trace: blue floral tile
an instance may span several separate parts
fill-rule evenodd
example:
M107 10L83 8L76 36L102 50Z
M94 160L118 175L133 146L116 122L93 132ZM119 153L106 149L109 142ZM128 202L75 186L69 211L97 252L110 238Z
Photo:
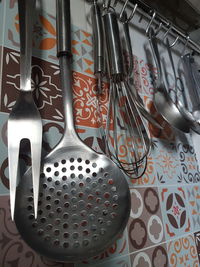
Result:
M188 208L188 203L187 199L185 186L176 187L174 186L169 186L167 187L159 187L160 202L162 213L164 229L165 229L165 234L166 240L168 240L179 236L187 234L192 231L192 225Z
M176 143L174 142L170 142L165 140L157 139L153 139L154 150L153 159L155 167L155 173L159 185L160 184L176 184L182 182L180 178L181 168L179 159L176 147Z
M181 174L181 179L187 183L199 183L200 181L200 176L199 165L197 161L195 152L192 142L184 143L181 142L177 144L178 155L179 157L181 167L181 171L180 176Z

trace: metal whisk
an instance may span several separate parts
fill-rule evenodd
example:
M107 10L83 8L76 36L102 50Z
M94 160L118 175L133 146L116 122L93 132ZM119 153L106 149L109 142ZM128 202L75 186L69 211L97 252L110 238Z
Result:
M133 178L138 178L145 172L147 161L147 156L150 150L151 143L149 133L132 92L124 71L123 57L117 17L115 11L111 8L105 8L103 16L103 20L104 32L106 44L110 89L108 113L106 129L106 139L107 153L119 166L124 172Z

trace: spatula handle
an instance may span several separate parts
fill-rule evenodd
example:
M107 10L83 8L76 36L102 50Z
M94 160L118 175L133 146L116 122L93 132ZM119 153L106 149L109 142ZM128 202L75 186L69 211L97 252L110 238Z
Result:
M70 19L71 21L70 14L70 0L57 0L56 3L57 17L56 15L57 34L57 56L59 57L64 54L70 56L71 56L71 34Z

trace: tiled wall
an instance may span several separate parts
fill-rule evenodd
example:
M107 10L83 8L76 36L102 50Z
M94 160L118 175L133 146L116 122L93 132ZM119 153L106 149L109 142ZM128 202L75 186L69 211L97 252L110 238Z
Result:
M127 177L130 186L132 202L132 207L129 221L126 229L113 246L97 257L81 263L62 264L49 261L38 255L27 246L20 237L10 217L9 202L9 187L6 130L6 124L8 116L17 96L19 88L19 45L17 0L1 0L0 5L0 89L0 119L1 134L0 145L0 267L42 267L53 266L80 267L85 266L118 267L169 267L195 267L199 266L200 254L200 174L199 169L190 135L185 135L173 129L158 115L152 102L153 89L152 77L156 75L156 69L148 56L149 47L144 35L138 28L144 26L142 24L132 29L133 48L135 56L135 84L146 106L162 125L165 130L161 131L149 124L149 128L153 141L152 151L149 156L147 169L143 177L138 180L132 180ZM56 56L55 7L55 0L44 0L39 3L34 30L34 55L32 65L32 85L35 89L35 99L43 119L44 131L43 155L50 151L53 146L58 142L63 132L63 115L58 63ZM83 0L72 0L72 37L74 109L76 128L78 133L87 145L100 152L104 151L104 145L99 127L101 122L98 115L96 97L96 81L93 74L93 51L90 25L87 18L89 7ZM108 96L108 85L104 83L104 95L101 100L101 107L104 124L106 119ZM30 166L30 157L23 152L19 162ZM169 70L168 81L171 90L174 86L174 79Z

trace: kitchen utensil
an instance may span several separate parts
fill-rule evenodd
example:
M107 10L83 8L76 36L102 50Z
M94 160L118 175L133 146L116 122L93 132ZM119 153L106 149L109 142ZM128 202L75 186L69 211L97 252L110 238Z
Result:
M98 82L98 91L100 95L102 92L101 88L102 86L102 79L105 73L105 59L104 61L105 55L104 47L103 30L102 19L101 14L101 10L99 5L96 0L94 0L91 9L92 30L93 34L93 38L94 56L94 74L96 75Z
M55 261L68 261L73 262L82 260L96 255L108 248L124 230L130 213L130 194L128 184L123 174L117 166L106 156L95 152L84 144L77 135L74 127L72 101L71 64L70 11L70 0L57 0L56 4L57 18L57 30L58 54L60 65L61 79L64 109L65 128L63 137L57 146L44 158L41 169L39 203L38 219L34 221L33 211L32 192L32 188L29 177L30 171L25 174L18 188L17 195L16 204L18 211L15 215L15 221L20 234L30 247L39 253Z
M185 55L182 58L184 64L184 68L186 80L188 87L187 86L189 94L191 103L192 103L192 113L195 119L199 124L200 122L200 77L199 72L195 63L195 61L192 55L190 53Z
M133 56L132 47L129 29L129 22L130 20L133 16L136 11L137 7L137 3L135 6L129 18L127 18L127 15L124 9L125 5L126 6L128 2L127 0L120 14L120 19L119 19L123 26L124 34L126 42L129 58L129 65L127 77L127 81L130 85L129 78L130 80L133 76L133 72L134 66L133 64L134 60ZM131 95L140 112L146 120L147 120L153 125L159 129L161 129L162 131L163 128L151 115L146 109L142 100L138 92L134 87L130 92Z
M8 154L9 168L10 190L11 217L14 218L17 177L20 143L23 139L27 139L30 141L32 164L32 171L30 172L29 179L34 181L33 182L34 209L35 217L37 217L37 210L39 186L40 167L42 140L42 123L40 115L33 99L31 84L31 67L32 45L33 17L35 6L35 0L25 1L27 0L20 0L18 2L20 33L20 89L18 98L9 116L7 129L8 133Z
M177 76L175 67L171 50L168 37L167 39L166 37L166 44L168 53L172 68L174 76L175 86L175 90L176 96L175 103L177 107L183 116L188 122L189 127L197 133L200 134L200 125L198 121L197 122L193 114L187 109L184 106L180 101L177 94Z
M148 135L148 131L145 127L142 117L137 106L133 100L128 82L126 81L124 71L122 50L116 13L111 9L107 9L103 15L103 22L107 53L108 67L110 75L110 84L108 114L107 118L106 133L107 154L115 161L124 172L133 178L138 178L144 173L146 165L146 159L150 149L150 140Z
M189 99L191 100L191 109L197 122L200 122L200 78L199 69L192 54L190 53L188 54L187 54L182 57L184 69L184 75L186 79L186 83L189 95ZM199 151L200 136L194 132L192 132L192 137L193 145L198 162L199 164L200 162L200 149Z
M154 104L157 110L163 117L166 121L174 127L186 133L190 132L190 126L189 128L188 122L183 116L171 98L164 83L163 75L160 58L157 42L157 39L155 35L152 27L150 27L147 34L149 39L149 41L153 55L157 68L158 76L156 88L154 95Z

